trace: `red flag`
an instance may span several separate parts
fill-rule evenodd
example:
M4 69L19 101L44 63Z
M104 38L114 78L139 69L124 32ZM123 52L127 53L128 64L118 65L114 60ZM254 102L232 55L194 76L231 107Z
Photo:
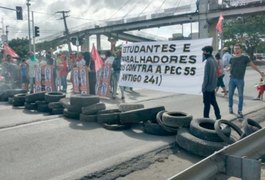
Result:
M102 67L104 63L98 52L95 47L93 43L93 46L91 52L91 56L95 63L95 69L96 73L101 67L102 69Z
M14 50L10 47L9 47L7 43L5 43L3 47L3 54L8 55L9 55L13 58L19 58L19 57Z
M220 14L216 27L216 30L220 33L224 32L223 31L223 27L222 23L223 19L224 19L222 14Z

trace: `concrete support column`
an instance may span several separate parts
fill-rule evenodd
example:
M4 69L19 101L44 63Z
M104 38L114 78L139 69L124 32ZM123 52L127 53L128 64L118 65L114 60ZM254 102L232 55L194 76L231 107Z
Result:
M111 49L110 49L113 54L116 44L117 40L118 39L112 38L108 38L108 40L111 44Z
M211 24L209 24L209 36L213 38L213 44L212 44L214 51L218 51L219 47L219 41L218 34L216 30L216 26L218 18L216 21L211 21Z
M101 35L100 34L96 34L96 40L97 46L97 50L101 50L101 42L100 39L101 41L100 37Z
M81 51L84 52L88 52L86 51L90 52L90 35L88 34L86 34L84 40L84 41L81 47Z
M207 14L208 10L208 0L200 0L199 3L199 38L207 38L209 37L208 28Z

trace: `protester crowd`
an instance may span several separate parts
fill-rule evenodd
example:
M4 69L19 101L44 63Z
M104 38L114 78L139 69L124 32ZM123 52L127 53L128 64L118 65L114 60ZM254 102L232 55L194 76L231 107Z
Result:
M216 100L216 94L221 86L223 92L225 97L228 93L228 106L230 114L234 114L233 104L235 103L233 98L236 88L238 93L238 97L237 118L243 118L243 112L244 90L244 80L246 69L248 65L250 66L260 74L259 83L257 84L258 96L254 100L258 100L262 99L265 88L264 79L264 74L253 62L248 56L242 54L243 50L241 44L235 44L233 50L233 55L229 54L229 50L227 47L223 48L222 53L223 54L222 59L219 51L214 57L213 52L213 46L206 46L202 48L203 54L203 60L206 61L205 66L204 73L204 77L202 86L203 100L204 106L203 115L205 118L209 118L210 106L213 106L216 119L221 119L221 113L218 104Z
M53 91L63 92L66 93L67 91L67 76L69 81L73 84L73 74L72 72L74 68L80 68L84 67L87 69L88 77L87 82L89 85L89 94L96 94L95 88L96 80L95 69L95 65L91 57L89 52L81 53L74 53L67 55L63 53L53 54L52 51L46 51L45 55L36 55L32 52L28 52L27 57L23 59L19 60L12 59L11 55L6 55L2 60L2 74L4 78L6 83L12 84L12 88L21 88L26 90L30 93L35 92L36 74L35 72L37 68L41 68L41 90L45 91L45 66L52 66L52 81ZM114 53L110 51L106 51L105 56L101 59L103 59L104 64L109 64L111 67L111 73L109 86L110 86L111 97L115 99L116 97L121 66L121 50ZM124 99L124 95L123 88L121 88L122 95L120 99Z
M36 55L32 52L28 52L28 58L17 61L13 60L9 54L2 61L2 76L4 76L7 83L11 83L14 88L21 88L26 90L30 93L34 93L34 88L36 76L36 67L41 67L41 90L45 90L45 72L43 67L48 66L52 67L52 80L53 91L67 92L67 77L69 77L71 83L73 84L73 69L85 67L88 74L89 94L97 94L96 86L99 80L96 73L95 63L88 52L84 53L72 53L69 56L63 53L59 53L55 55L50 51L46 51L45 55ZM215 111L216 119L221 119L221 114L215 97L220 87L225 98L228 93L229 107L229 112L233 114L233 97L235 89L237 89L239 101L238 106L238 117L243 117L242 111L243 105L244 78L247 65L249 65L260 74L261 77L257 85L258 95L256 100L263 98L264 86L264 73L260 71L254 63L250 60L248 56L242 55L242 50L241 45L236 44L233 53L226 47L213 56L213 49L211 46L207 46L202 49L204 60L207 60L205 66L204 78L202 88L204 108L204 117L209 117L210 106L213 105ZM108 66L110 70L109 82L107 84L110 94L111 99L116 99L118 87L120 88L121 95L121 99L125 98L124 93L125 87L119 86L119 82L121 67L121 49L115 52L111 51L106 51L103 60L104 66Z

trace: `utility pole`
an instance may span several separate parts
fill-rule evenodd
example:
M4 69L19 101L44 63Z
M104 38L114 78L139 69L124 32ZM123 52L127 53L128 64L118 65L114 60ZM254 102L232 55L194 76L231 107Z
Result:
M3 16L1 21L2 25L2 35L4 35L4 21Z
M28 30L29 44L29 51L31 51L31 31L30 28L31 30L30 25L30 10L29 6L32 4L29 3L30 1L31 0L27 0L26 6L27 4L28 18Z
M6 25L6 40L8 43L8 32L9 34L8 27L10 26Z
M67 38L67 42L69 51L69 54L71 54L72 50L71 48L69 32L66 21L66 18L70 16L67 15L65 14L71 12L69 10L67 11L58 11L55 13L62 13L62 15L63 17L59 19L63 19L64 21L65 30L65 34Z
M35 56L35 35L34 28L35 30L34 19L34 13L32 10L32 30L33 34L32 32L33 36L32 35L33 39L32 37L33 42L33 52Z

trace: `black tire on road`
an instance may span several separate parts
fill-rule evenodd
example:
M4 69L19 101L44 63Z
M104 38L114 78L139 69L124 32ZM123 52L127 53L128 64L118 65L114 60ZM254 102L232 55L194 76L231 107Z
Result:
M98 113L98 112L106 109L106 105L103 103L96 103L98 104L94 104L86 107L82 107L82 113L85 114L90 115Z
M123 103L119 105L119 110L123 112L129 111L132 110L144 108L144 105L143 104L139 104L135 103L137 104L129 103Z
M48 104L39 104L37 110L37 111L46 113L51 112L51 110L48 106Z
M41 100L38 100L34 102L38 105L43 104L48 104L48 102L44 100L40 101Z
M121 112L120 117L121 124L131 123L135 123L144 122L150 120L155 119L158 112L165 110L165 107L163 106L156 106L158 107L145 108L133 110L125 112Z
M99 103L100 100L98 96L92 95L83 95L78 94L74 95L71 95L70 98L70 104L74 106L78 106L83 107L89 106L94 104Z
M68 105L69 107L70 103L70 99L68 98L63 98L59 100L59 101L64 108L67 108Z
M234 143L236 140L232 138L229 136L228 136L222 131L221 124L225 124L227 125L236 131L237 134L241 137L242 137L243 133L239 127L233 123L229 121L222 119L217 121L216 121L214 125L214 127L217 133L222 140L227 143L230 144Z
M190 125L190 123L192 119L192 115L186 114L188 113L177 111L173 111L175 112L167 112L163 113L162 117L163 123L167 126L176 128L185 127L189 127Z
M178 128L169 127L164 124L162 120L162 117L163 115L166 111L163 110L163 111L158 112L156 116L156 121L161 127L162 128L166 131L171 133L175 133L176 134L178 130Z
M66 109L64 109L63 115L68 118L79 120L80 114L76 112L69 111Z
M24 102L18 101L13 101L13 106L15 107L24 106Z
M26 102L24 103L25 109L30 110L37 110L38 106L36 103L30 103Z
M129 124L110 124L104 123L102 124L105 129L117 131L127 130L131 128L131 125Z
M163 136L168 136L176 134L176 132L169 132L165 130L157 123L152 122L149 120L145 122L144 121L143 128L145 133L154 135Z
M28 93L21 93L14 95L13 99L15 100L13 101L19 102L23 102L24 103L25 102L25 98L27 94Z
M210 155L216 151L220 150L221 149L225 146L228 145L224 142L217 142L207 141L199 138L195 136L190 133L189 129L184 128L180 128L176 137L176 141L179 146L191 153L196 155L205 157Z
M48 102L48 107L51 109L63 109L63 107L61 103L59 102L50 102L49 104Z
M63 114L64 110L63 108L52 108L51 113L52 115L56 115Z
M12 105L14 101L14 98L12 97L8 97L8 103Z
M15 107L22 106L24 106L25 100L25 95L27 94L16 94L13 99L13 103L11 104Z
M35 103L35 101L44 101L45 99L45 93L47 92L40 92L36 93L30 94L25 97L25 101L29 103Z
M97 115L92 115L80 114L80 118L79 119L80 121L89 122L97 122Z
M256 121L249 118L248 118L244 120L242 124L243 124L242 127L243 125L242 129L243 127L243 132L244 136L247 136L259 130L260 129L262 129L262 126L257 122Z
M113 112L109 113L101 113L97 115L97 122L100 123L106 123L110 125L113 124L120 124L120 112Z
M22 93L27 93L27 91L22 89L8 89L10 90L6 90L2 93L2 97L1 97L3 101L8 101L9 96L10 97L14 97L14 95Z
M190 132L195 136L201 139L207 140L208 141L220 142L224 141L220 138L215 129L214 126L216 120L215 120L208 118L196 118L198 119L193 119L190 124ZM229 138L231 133L231 128L228 126L227 126L222 130Z
M66 95L64 93L60 92L49 92L45 94L45 100L49 103L54 102L58 102L60 99L65 98Z

